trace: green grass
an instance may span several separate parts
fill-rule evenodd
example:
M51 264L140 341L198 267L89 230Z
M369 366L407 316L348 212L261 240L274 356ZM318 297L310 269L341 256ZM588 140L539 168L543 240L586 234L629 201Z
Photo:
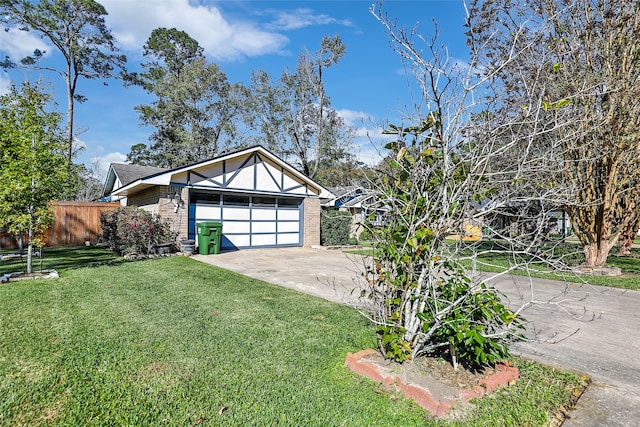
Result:
M477 257L477 269L481 271L502 273L512 265L517 264L523 265L527 263L530 269L526 271L516 269L511 272L515 275L529 275L533 277L579 283L588 283L593 285L635 290L640 290L640 258L628 257L608 256L607 265L621 268L623 272L633 274L620 277L610 276L577 275L566 271L552 271L542 263L532 263L525 259L514 260L507 250L489 253L483 253ZM567 244L557 246L556 250L565 255L564 261L569 265L578 265L584 262L584 256L575 243L568 242ZM375 251L372 247L368 246L360 250L344 251L348 253L365 256L375 256ZM497 248L492 241L478 243L480 251ZM467 260L462 262L466 267L471 267L471 261ZM639 249L632 249L636 254L640 255ZM467 254L472 253L467 250Z
M64 425L186 425L385 426L442 425L411 401L396 398L393 393L381 392L377 384L354 374L343 366L346 353L375 346L375 332L365 319L352 309L236 274L183 257L175 257L82 268L74 250L57 254L67 263L61 279L12 282L0 286L0 425ZM516 358L522 374L517 384L480 401L468 420L457 425L546 425L552 411L569 403L571 392L582 380L578 377ZM99 261L108 264L118 260L105 258ZM96 263L97 251L89 260Z
M124 258L116 256L114 253L103 247L89 246L80 246L76 247L65 247L49 248L45 247L42 252L42 257L38 257L34 256L32 260L34 270L49 270L54 269L60 272L71 269L104 265L115 265L127 262ZM16 258L0 261L0 275L15 272L22 272L26 271L26 267L27 259L25 254L22 258ZM11 250L1 250L0 254L4 255L11 254L17 254L17 249Z

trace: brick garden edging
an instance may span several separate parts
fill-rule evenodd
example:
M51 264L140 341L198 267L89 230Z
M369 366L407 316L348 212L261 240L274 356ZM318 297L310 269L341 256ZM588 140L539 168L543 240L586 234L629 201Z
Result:
M500 387L506 386L518 379L519 373L517 368L502 364L495 365L498 371L479 381L478 385L469 390L462 390L458 399L445 399L438 402L428 390L420 386L405 382L399 377L382 372L375 363L361 360L365 357L377 353L376 349L361 350L355 354L347 353L345 365L354 372L381 383L387 389L397 388L408 398L413 400L436 417L445 416L458 401L468 401L474 398L480 399L486 394L490 393Z

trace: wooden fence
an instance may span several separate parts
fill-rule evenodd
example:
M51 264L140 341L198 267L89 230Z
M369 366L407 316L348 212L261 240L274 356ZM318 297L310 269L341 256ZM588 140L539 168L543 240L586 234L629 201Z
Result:
M55 222L50 228L47 233L46 241L48 247L83 245L88 241L92 245L96 244L101 234L100 213L118 208L121 205L117 202L53 202L53 207ZM7 249L17 248L17 242L14 236L9 235L5 233L0 233L0 249Z

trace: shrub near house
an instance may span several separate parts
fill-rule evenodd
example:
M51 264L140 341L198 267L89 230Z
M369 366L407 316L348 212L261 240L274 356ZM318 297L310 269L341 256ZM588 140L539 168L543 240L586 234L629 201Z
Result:
M351 228L352 218L348 211L329 210L331 211L323 212L321 219L321 244L330 246L339 245L345 245L349 243L350 232Z
M119 255L132 254L148 254L155 244L175 243L175 235L170 229L169 224L161 221L159 217L135 206L124 206L112 211L101 213L101 222L103 233L103 237L111 249Z

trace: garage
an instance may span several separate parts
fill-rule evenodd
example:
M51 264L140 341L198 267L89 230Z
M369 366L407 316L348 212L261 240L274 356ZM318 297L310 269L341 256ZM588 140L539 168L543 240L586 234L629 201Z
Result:
M320 244L320 199L330 198L333 194L261 146L257 146L198 163L170 170L160 170L151 175L140 177L114 190L109 188L111 196L119 198L123 204L138 206L157 214L164 220L170 222L179 239L196 239L196 223L207 221L222 222L221 250L257 248L303 246L308 247ZM107 181L109 185L125 181L120 175L143 171L139 166L119 164L111 166L110 173L114 175Z
M243 194L228 194L211 192L193 191L190 195L189 230L190 239L196 239L196 222L211 221L221 222L223 227L223 234L221 244L223 250L248 248L271 247L302 246L303 242L303 198L272 197L259 195Z

